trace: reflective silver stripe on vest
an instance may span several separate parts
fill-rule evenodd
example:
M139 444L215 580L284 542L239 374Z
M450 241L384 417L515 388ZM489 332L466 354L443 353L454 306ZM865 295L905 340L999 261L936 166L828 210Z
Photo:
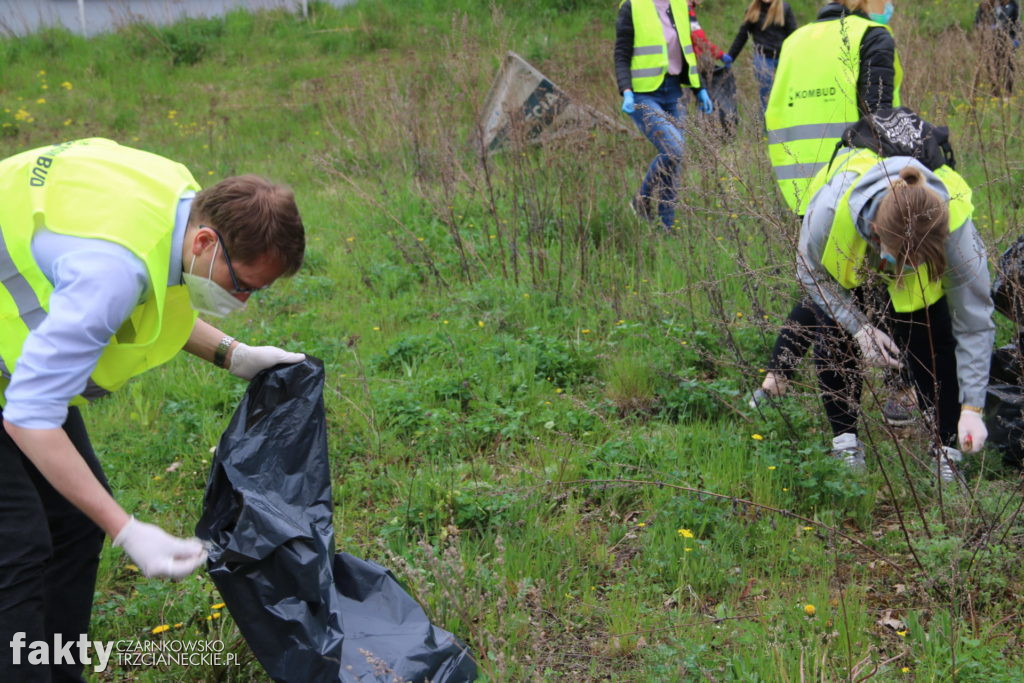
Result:
M693 54L694 50L692 46L693 45L683 45L682 48L684 54Z
M650 45L646 46L642 46L634 47L633 54L635 56L640 56L657 55L662 54L663 50L662 45Z
M92 401L101 398L110 394L111 392L105 389L96 383L90 378L87 383L85 388L80 395L88 401ZM0 359L0 377L11 379L11 373L2 359Z
M664 70L662 67L654 67L652 68L635 69L631 70L631 76L634 78L641 78L661 75Z
M697 71L698 71L696 66L691 66L689 69L689 74L691 74L692 75L697 73Z
M795 180L812 178L819 170L827 165L827 162L819 163L806 163L775 166L773 170L778 180Z
M17 306L19 316L29 330L34 329L45 320L47 313L42 307L34 291L26 279L18 270L11 257L2 233L0 231L0 282L8 291Z
M847 128L855 122L843 123L804 124L768 131L768 144L788 143L805 140L829 138L839 138Z

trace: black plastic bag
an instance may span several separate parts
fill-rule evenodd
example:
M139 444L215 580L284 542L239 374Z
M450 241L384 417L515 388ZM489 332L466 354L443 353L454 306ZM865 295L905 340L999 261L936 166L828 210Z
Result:
M734 134L738 120L738 112L736 98L737 89L735 78L730 68L723 66L715 66L707 85L707 90L717 112L721 126L725 134L730 137Z
M996 266L996 275L991 294L996 310L1018 325L1024 325L1024 235L1007 248L1000 257Z
M307 683L326 681L467 681L475 679L476 667L466 648L454 635L432 625L421 607L402 588L391 573L379 565L334 551L331 496L322 393L324 374L320 360L308 360L262 372L251 383L218 446L204 498L204 510L195 534L209 543L208 569L239 629L263 667L274 680Z
M1019 468L1024 464L1024 386L1015 384L1011 385L992 385L988 387L985 411L985 422L989 430L988 444L1001 452L1004 463Z

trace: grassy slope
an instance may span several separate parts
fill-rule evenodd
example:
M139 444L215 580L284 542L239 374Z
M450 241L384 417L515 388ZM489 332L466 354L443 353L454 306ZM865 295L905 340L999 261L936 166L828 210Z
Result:
M481 3L423 1L361 4L341 12L318 6L310 24L282 14L246 15L161 29L139 27L87 42L60 32L0 43L3 70L0 150L5 154L61 138L104 135L181 160L205 183L239 171L265 173L295 186L311 238L304 272L274 287L223 328L251 341L298 348L325 359L339 547L394 567L443 625L468 639L491 678L748 679L842 678L878 664L883 677L1008 679L1019 666L1020 524L1011 520L1018 501L994 457L974 480L974 496L940 499L919 463L898 461L923 452L924 435L913 430L893 440L869 416L875 466L859 481L822 459L825 430L809 372L785 408L760 417L743 407L793 290L790 266L795 227L778 206L755 120L744 120L736 142L719 146L700 122L690 122L685 206L678 237L650 235L624 208L650 152L640 139L603 132L500 155L483 170L464 143L505 49L521 52L578 99L614 116L617 103L610 75L611 12L604 4L579 0ZM245 387L214 369L181 357L88 411L94 440L122 504L147 519L187 534L196 520L211 449ZM976 189L977 216L990 246L1003 246L1020 233L1020 100L1007 107L973 92L974 55L939 2L904 10L896 26L907 70L906 99L954 130L962 170ZM144 637L154 625L181 623L176 638L207 631L243 648L228 616L207 620L219 598L201 575L176 584L139 579L118 551L105 552L93 637ZM149 680L259 677L253 663L231 671L116 669L107 676ZM701 19L712 38L727 47L743 2L705 6ZM756 107L747 61L737 64L743 111ZM640 481L701 489L729 497L724 501ZM802 22L812 17L814 2L793 3ZM877 622L887 614L905 623L901 632Z

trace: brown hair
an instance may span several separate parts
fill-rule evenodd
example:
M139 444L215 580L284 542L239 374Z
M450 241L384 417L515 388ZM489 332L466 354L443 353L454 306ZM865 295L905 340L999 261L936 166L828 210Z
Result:
M891 189L882 199L875 217L873 226L883 246L893 254L901 271L904 264L920 265L927 264L930 278L933 282L942 276L947 266L945 245L949 232L949 214L947 204L937 193L926 186L922 172L917 167L907 166L900 171L898 179L893 182Z
M244 175L230 177L198 193L192 203L189 226L209 222L220 234L233 259L249 265L268 254L278 259L286 276L294 274L302 264L305 246L304 227L291 189L256 175Z
M767 4L769 5L761 29L765 29L771 25L777 25L781 26L785 24L784 3L780 0L768 0ZM744 18L744 23L753 24L757 21L760 15L760 10L763 0L752 0L745 13Z

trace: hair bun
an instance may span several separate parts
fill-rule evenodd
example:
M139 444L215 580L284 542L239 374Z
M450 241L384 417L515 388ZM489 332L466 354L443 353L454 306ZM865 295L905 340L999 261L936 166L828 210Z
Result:
M923 182L923 175L919 169L911 166L907 166L900 170L899 175L900 179L902 179L907 186L913 186Z

